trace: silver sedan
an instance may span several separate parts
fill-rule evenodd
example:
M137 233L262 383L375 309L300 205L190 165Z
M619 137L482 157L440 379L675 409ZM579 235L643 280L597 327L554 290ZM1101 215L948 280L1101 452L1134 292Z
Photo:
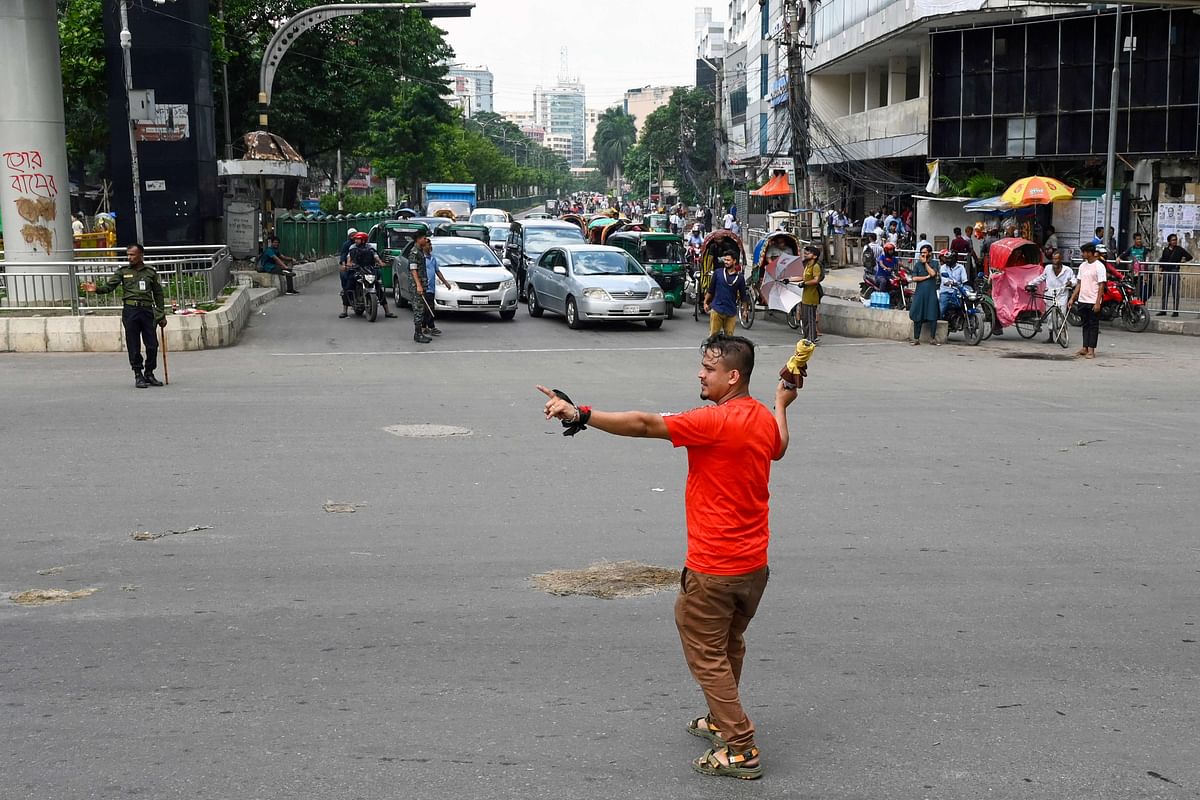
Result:
M581 328L584 323L598 321L614 322L644 321L649 329L659 329L667 316L667 308L662 289L644 270L639 263L620 248L598 245L557 245L549 249L529 268L527 300L530 316L540 317L545 310L562 314L572 329Z

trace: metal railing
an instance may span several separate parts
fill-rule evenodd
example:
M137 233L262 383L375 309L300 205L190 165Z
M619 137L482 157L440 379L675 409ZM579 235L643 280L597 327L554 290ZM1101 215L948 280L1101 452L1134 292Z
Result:
M100 283L110 277L118 266L126 263L122 254L104 255L86 260L22 262L0 261L0 311L62 312L77 315L122 308L120 292L95 294L84 292L83 283ZM208 246L154 246L145 248L145 263L158 270L163 286L165 305L184 308L215 301L230 282L232 259L226 245Z
M1133 262L1118 261L1113 266L1124 273L1132 275L1147 309L1152 314L1172 314L1187 315L1191 318L1200 317L1200 268L1191 263L1182 264L1158 262L1138 262L1138 271L1133 271Z

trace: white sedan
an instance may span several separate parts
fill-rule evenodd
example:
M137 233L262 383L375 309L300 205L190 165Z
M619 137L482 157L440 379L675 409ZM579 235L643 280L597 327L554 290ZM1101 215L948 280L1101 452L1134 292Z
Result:
M459 237L434 236L430 239L438 267L451 287L437 285L435 291L435 312L451 311L476 313L485 312L498 312L502 320L512 320L515 316L518 303L515 278L488 245L476 240ZM424 301L414 297L411 281L403 280L399 282L401 296L400 302L406 304ZM404 253L411 259L413 244Z

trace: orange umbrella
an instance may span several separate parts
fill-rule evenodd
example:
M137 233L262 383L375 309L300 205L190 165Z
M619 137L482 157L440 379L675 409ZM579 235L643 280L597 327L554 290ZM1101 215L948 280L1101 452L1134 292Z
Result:
M1013 207L1024 207L1032 205L1052 203L1058 201L1072 199L1074 189L1053 178L1037 176L1031 176L1016 181L1005 190L1001 196L1002 201Z

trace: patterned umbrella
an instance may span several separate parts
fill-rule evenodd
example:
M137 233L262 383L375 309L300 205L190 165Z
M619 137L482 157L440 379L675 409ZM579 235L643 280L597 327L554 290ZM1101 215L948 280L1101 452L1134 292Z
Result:
M788 313L800 302L804 268L803 259L797 255L780 255L773 263L767 262L760 293L768 308Z
M1058 201L1072 199L1074 189L1053 178L1037 176L1031 176L1016 181L1005 190L1000 197L1002 201L1013 207L1023 207L1040 204L1048 204Z

